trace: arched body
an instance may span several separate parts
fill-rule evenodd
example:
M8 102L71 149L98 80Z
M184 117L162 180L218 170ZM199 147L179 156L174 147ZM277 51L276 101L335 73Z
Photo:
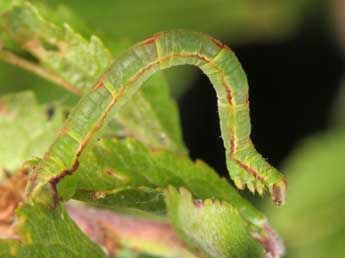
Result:
M283 176L270 165L256 150L250 139L250 133L251 129L249 113L248 85L245 73L233 52L222 43L206 35L198 33L179 30L175 31L158 33L152 37L136 45L120 56L102 76L89 94L83 97L71 114L57 139L34 172L44 181L45 177L54 188L60 179L76 170L78 166L78 158L92 136L102 125L109 112L114 112L123 104L137 91L147 78L157 71L174 66L187 64L199 67L209 78L217 93L222 138L224 142L228 170L237 187L243 189L246 185L253 193L256 189L261 195L266 189L270 191L273 201L279 204L283 202L286 189L286 182Z

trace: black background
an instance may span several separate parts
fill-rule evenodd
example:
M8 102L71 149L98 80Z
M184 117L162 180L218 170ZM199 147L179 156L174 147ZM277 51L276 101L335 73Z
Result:
M279 167L284 159L302 138L315 132L326 129L330 124L331 110L339 88L344 68L344 62L341 51L333 35L329 32L321 32L310 26L305 26L294 37L279 43L268 43L241 45L237 47L224 40L235 52L246 72L249 80L251 117L252 121L252 139L257 148L270 163ZM227 176L223 144L220 136L219 121L217 110L215 93L207 78L201 72L194 84L179 100L179 105L185 142L193 159L202 159L217 170L220 174Z

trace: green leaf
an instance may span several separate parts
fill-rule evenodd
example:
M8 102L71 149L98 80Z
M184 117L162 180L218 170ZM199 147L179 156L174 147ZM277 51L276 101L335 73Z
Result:
M14 6L18 4L23 3L23 0L2 0L0 4L0 15L9 10Z
M126 187L122 189L120 188L110 191L89 191L81 190L77 191L73 198L84 202L89 203L98 207L110 209L117 212L126 214L143 216L148 217L155 218L155 216L140 212L143 211L153 213L153 215L157 215L161 216L165 214L165 209L164 196L162 192L155 189L150 188L146 187Z
M97 12L94 11L94 3L81 0L48 0L55 9L64 4L76 11L94 30L103 35L102 39L114 42L129 38L135 41L139 41L157 31L181 28L204 32L223 40L227 40L233 44L251 43L260 41L283 40L298 30L302 20L306 19L320 9L319 2L326 2L321 0L309 0L301 1L297 0L283 1L261 1L260 4L251 0L218 0L214 2L207 0L175 0L171 2L166 2L162 5L158 4L156 0L139 1L135 0L119 1L102 1L97 3ZM172 90L174 94L181 94L196 79L184 69L177 72L168 71L171 78ZM194 10L185 15L181 16L181 10ZM321 18L328 15L320 15Z
M130 99L128 103L123 106L115 116L116 120L122 125L124 125L124 134L135 138L154 148L166 149L178 152L182 154L186 152L183 142L177 106L170 96L169 86L162 74L153 75L144 86L141 91L136 94Z
M20 241L0 241L0 257L11 257L22 258L26 257L45 258L51 258L53 253L54 257L72 258L89 257L91 253L93 258L104 258L106 257L102 250L94 243L89 240L80 230L69 217L62 205L60 205L54 209L47 208L36 204L34 205L26 204L16 211L19 218L19 224L18 228L20 237Z
M164 207L163 203L165 190L170 186L187 188L197 199L212 199L217 202L222 201L226 202L238 212L245 225L246 231L266 237L264 226L267 222L265 217L245 200L238 193L226 180L222 179L209 167L201 161L195 163L183 156L178 156L174 153L166 151L151 151L141 143L133 139L115 140L103 139L92 147L88 147L80 158L80 167L72 176L64 178L58 186L58 192L61 198L74 198L99 207L106 208L131 214L135 210L139 210L149 212L155 215L164 215L167 208L169 214L169 207ZM228 242L228 246L232 246L232 242Z
M101 193L100 201L108 194L112 195L112 190L116 190L115 193L118 194L117 189L121 190L125 187L146 187L155 190L159 196L162 190L170 185L177 188L182 187L186 188L196 197L202 199L212 198L228 202L239 210L246 220L260 227L266 221L265 217L248 202L240 196L238 192L224 179L220 178L214 170L201 161L193 162L187 157L178 155L168 151L152 151L139 142L133 139L116 140L102 139L92 147L88 147L84 153L80 156L80 166L76 172L71 176L65 178L58 186L58 191L62 197L68 198L73 196L74 191L89 191L88 196L97 196L97 192ZM98 198L89 198L89 201L94 202ZM150 196L151 206L155 199ZM155 200L159 201L160 197Z
M56 136L64 121L63 110L59 105L41 105L37 104L35 97L31 92L23 92L21 93L8 95L0 97L0 168L11 170L18 169L25 160L31 159L36 156L42 156ZM52 111L52 114L47 114Z
M195 164L187 158L166 151L152 152L140 142L130 139L117 141L104 139L82 155L80 169L75 175L62 182L58 192L62 194L69 189L69 179L77 183L79 192L85 190L93 190L84 199L89 202L93 200L103 207L132 208L163 214L165 209L162 191L158 188L164 188L171 184L178 186L186 186L193 190L196 195L206 198L213 196L225 199L242 205L241 209L243 213L251 211L257 220L262 215L253 208L242 198L237 193L225 180L220 179L213 170L201 162ZM21 111L16 113L19 122L26 124L33 124L33 117L26 116L26 112L37 116L40 110L43 121L38 121L40 126L46 125L46 117L45 110L36 104L33 93L23 93L18 95L10 96L6 102ZM19 104L26 102L29 107L37 108L32 110ZM101 192L103 190L110 190L115 188L115 191ZM80 192L76 197L82 199ZM62 118L62 114L53 116ZM11 126L15 125L11 119ZM52 138L43 142L50 142ZM58 131L51 129L52 133ZM5 111L9 110L3 106ZM117 174L117 170L122 171ZM35 225L37 222L32 220ZM7 115L4 119L8 119Z
M147 254L136 253L132 251L128 250L123 250L115 257L120 258L160 258L162 257L154 256Z
M192 0L186 1L180 0L176 0L172 2L167 2L163 5L158 5L156 0L137 1L133 0L123 1L102 1L97 3L98 13L93 10L95 3L79 0L48 0L52 4L65 4L75 10L90 24L94 26L97 31L101 31L107 34L112 39L117 39L126 36L136 40L144 39L148 35L158 31L180 28L185 28L212 34L219 38L227 38L234 42L246 42L261 39L265 39L280 38L285 35L294 31L300 22L303 15L303 9L315 5L315 1L308 0L304 1L269 1L261 2L259 9L257 3L249 0L234 0L230 1L222 0L217 0L217 2L211 2L207 0ZM185 15L181 16L181 10L194 10Z
M175 188L170 187L166 192L166 200L169 218L180 237L197 251L202 251L207 257L220 258L256 258L263 257L263 250L259 243L253 239L246 229L245 222L241 217L236 209L226 202L214 201L209 199L205 200L193 200L191 195L186 189L182 188L179 193Z
M5 258L11 258L16 257L17 251L19 248L19 244L17 241L13 240L0 240L0 257Z
M25 50L29 52L39 60L39 66L43 66L46 71L46 78L50 79L76 94L83 95L90 91L102 74L112 62L113 58L111 54L98 37L94 36L87 40L77 33L69 26L65 24L62 28L44 19L34 6L26 2L25 4L18 5L5 14L2 22L9 36ZM116 115L116 119L121 125L125 134L135 137L155 148L161 148L173 150L179 152L185 152L179 125L179 118L176 105L169 94L169 88L165 80L160 74L148 81L145 89L134 96Z
M75 230L74 224L63 228L65 214L60 205L56 209L41 207L39 202L52 196L55 200L56 194L63 200L75 197L96 204L115 209L135 209L152 212L161 215L166 208L177 230L181 230L182 217L174 213L180 205L190 209L183 212L195 212L191 195L199 199L213 199L202 202L204 206L200 217L208 221L213 217L224 223L206 225L194 215L187 223L187 233L183 236L191 246L205 253L210 257L243 257L262 256L263 248L250 235L250 233L264 237L266 233L263 227L267 219L245 200L224 180L220 179L214 171L202 162L194 163L185 156L179 154L184 152L175 104L169 97L167 86L161 92L162 78L158 78L154 85L137 94L132 102L126 105L116 118L121 125L125 136L129 135L142 141L144 144L134 140L114 141L106 139L95 145L88 145L88 151L81 154L79 170L72 176L64 178L58 186L58 192L51 191L55 177L45 178L47 183L37 194L36 204L26 203L19 211L19 216L22 221L21 231L24 247L18 246L19 253L25 252L34 257L46 257L50 251L54 251L64 257L76 257L75 253L81 248L86 251L81 256L94 252L94 246ZM45 20L32 5L26 3L15 7L5 15L2 21L11 38L24 49L35 57L38 63L29 57L17 54L16 58L30 62L37 68L44 69L41 74L73 91L83 94L89 91L109 64L112 58L99 39L94 37L87 41L76 33L67 25L61 28ZM175 187L186 187L190 192L187 203L182 200L175 202L173 197L167 190L171 185ZM195 226L198 230L196 240L192 238L190 229ZM44 247L38 248L40 243L54 243L52 248ZM167 208L163 204L164 192L167 197ZM66 170L60 175L61 177L73 172ZM215 231L220 241L214 241ZM97 248L96 255L104 256ZM66 247L68 242L72 245L71 250ZM214 234L205 234L210 229ZM43 230L39 225L44 224ZM152 151L148 146L157 151ZM37 213L38 217L32 217Z
M15 41L19 43L23 48L31 53L40 60L41 64L50 70L55 72L62 78L69 83L71 88L78 92L87 92L111 62L111 56L110 52L106 50L101 41L95 36L91 37L90 41L85 40L82 36L76 33L67 25L61 28L45 20L32 5L27 3L15 7L4 15L3 24L8 31L8 35Z
M278 210L274 210L267 205L267 209L272 222L285 239L289 248L289 257L299 258L306 257L312 257L316 258L331 257L337 258L343 257L345 250L345 219L345 209L343 202L345 195L345 166L342 161L345 154L345 136L344 132L341 128L340 130L331 130L326 133L313 136L304 142L292 153L291 157L287 160L284 168L289 180L289 201L287 205ZM308 236L301 234L301 232L308 232Z

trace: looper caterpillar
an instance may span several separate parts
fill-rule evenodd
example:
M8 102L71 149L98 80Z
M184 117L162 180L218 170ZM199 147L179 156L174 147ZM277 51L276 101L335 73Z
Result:
M109 69L104 73L90 92L81 99L79 103L70 115L58 137L34 172L43 182L35 182L42 185L49 182L56 196L56 184L66 175L73 173L78 168L78 158L91 138L104 122L110 111L115 111L129 99L140 87L146 79L156 72L174 66L187 64L199 67L209 78L215 88L217 95L222 137L226 151L227 166L231 177L238 188L243 189L246 185L250 191L262 194L266 189L270 192L272 200L278 204L283 204L287 185L285 178L258 153L250 139L250 133L251 129L249 113L248 86L246 76L239 62L234 54L228 47L216 40L204 34L178 30L167 32L161 32L139 43L115 60Z

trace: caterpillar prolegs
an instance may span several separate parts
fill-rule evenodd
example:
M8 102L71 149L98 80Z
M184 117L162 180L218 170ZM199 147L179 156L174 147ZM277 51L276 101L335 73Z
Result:
M228 47L216 40L204 34L179 30L159 33L150 38L139 43L115 60L111 66L102 76L90 92L82 98L67 120L57 139L34 172L39 178L46 179L54 188L60 179L76 170L78 163L78 158L86 145L94 134L102 125L110 111L115 111L131 97L140 87L146 79L156 72L174 66L187 64L199 67L209 78L217 93L222 138L224 142L228 170L237 187L243 189L246 185L250 191L263 194L265 190L269 191L274 202L281 205L284 201L287 184L283 176L264 159L256 150L250 139L250 133L251 129L249 113L248 86L246 76L239 62L234 54Z

